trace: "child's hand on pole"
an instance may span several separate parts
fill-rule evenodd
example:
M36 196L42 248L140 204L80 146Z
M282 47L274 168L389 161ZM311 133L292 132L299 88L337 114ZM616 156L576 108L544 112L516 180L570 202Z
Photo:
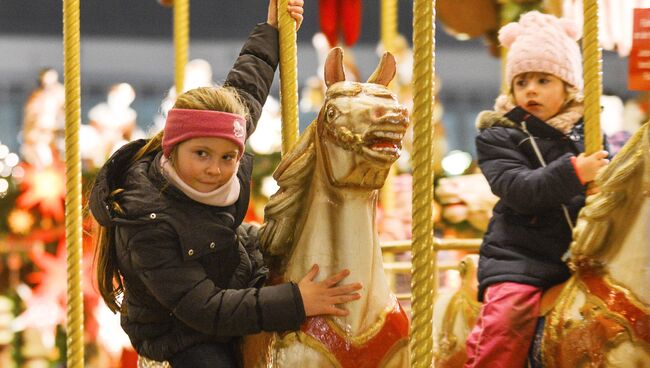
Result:
M304 3L304 0L288 0L288 5L287 10L292 18L296 21L296 30L298 30L302 24L304 11L303 7ZM278 25L277 0L270 0L269 3L267 23L277 29Z
M607 151L599 151L587 156L582 152L576 159L575 165L580 178L583 183L587 183L593 181L598 173L599 169L605 166L609 163L608 156L609 155Z

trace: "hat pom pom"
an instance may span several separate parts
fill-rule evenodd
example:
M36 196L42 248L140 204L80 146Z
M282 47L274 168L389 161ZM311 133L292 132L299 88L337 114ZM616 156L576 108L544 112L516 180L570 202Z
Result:
M518 23L513 22L506 25L501 28L498 35L498 38L500 42L504 47L509 48L513 44L515 40L522 32L522 26Z
M561 27L563 28L565 32L571 39L575 41L579 40L582 35L582 29L573 21L569 19L564 19L564 18L559 20L560 22Z

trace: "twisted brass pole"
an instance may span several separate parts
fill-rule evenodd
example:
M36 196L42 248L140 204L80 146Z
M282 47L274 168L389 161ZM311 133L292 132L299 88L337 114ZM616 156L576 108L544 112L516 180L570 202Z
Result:
M397 29L398 27L398 19L397 0L381 0L381 40L384 47L387 51L392 52L394 47L393 43L398 33Z
M381 28L380 32L381 36L381 43L387 52L395 53L395 41L397 37L398 14L397 9L397 0L381 0L381 16L380 18ZM394 185L396 173L396 166L393 164L387 176L383 186L380 191L380 200L383 208L386 213L394 210L395 206L395 200ZM394 278L390 281L394 287ZM395 81L390 85L395 87Z
M189 45L189 0L174 0L173 5L173 22L174 38L175 60L175 89L177 97L184 91L185 67L188 61Z
M297 45L296 22L287 11L288 4L288 0L278 0L278 19L280 54L280 92L282 119L282 155L286 154L293 146L297 142L298 136L298 97L297 74Z
M584 78L585 85L584 90L584 103L585 109L584 113L585 129L585 154L588 155L598 151L602 150L602 136L600 124L600 118L601 106L600 102L602 83L602 78L601 65L602 59L601 50L598 37L598 0L583 0L584 16L584 32L582 42L583 56Z
M81 268L82 258L81 170L81 163L79 146L80 112L80 7L79 0L64 0L63 15L64 60L65 112L65 147L66 181L65 210L66 243L67 257L67 320L66 325L67 341L67 367L74 368L82 368L84 364L84 354L83 301Z
M414 130L413 155L413 205L412 282L412 322L410 328L410 358L412 367L430 368L432 362L432 312L433 298L437 282L436 261L433 248L433 224L432 215L433 193L432 145L433 135L432 116L434 96L434 64L435 40L434 36L435 0L414 0L413 40L414 48L414 70L413 74L414 88L414 104L412 118Z

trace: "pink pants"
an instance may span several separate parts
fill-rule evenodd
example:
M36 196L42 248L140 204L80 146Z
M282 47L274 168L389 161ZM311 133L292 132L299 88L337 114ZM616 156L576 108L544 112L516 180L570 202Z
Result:
M504 282L489 286L485 292L484 303L482 307L476 324L468 337L466 345L467 357L465 368L480 368L484 367L495 368L520 368L525 367L527 360L527 355L532 341L539 312L542 289L529 285L511 282Z

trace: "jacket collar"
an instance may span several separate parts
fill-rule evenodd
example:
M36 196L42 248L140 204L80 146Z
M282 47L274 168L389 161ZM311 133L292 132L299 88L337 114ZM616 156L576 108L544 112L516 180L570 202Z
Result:
M164 176L158 163L161 155L161 151L154 151L132 164L133 156L148 142L145 140L136 140L125 145L113 154L99 171L91 192L89 206L93 215L100 225L109 227L122 223L151 222L151 213L165 212L168 206L173 205L168 198L183 202L187 201L194 202L181 191L167 181ZM246 152L242 157L237 176L241 184L241 196L234 204L234 228L241 224L248 208L250 191L250 181L252 176L253 156ZM120 215L114 209L113 204L116 200L127 215ZM126 189L121 193L112 198L111 193L118 188ZM198 206L207 206L197 202ZM158 216L157 220L162 219Z
M477 130L483 130L492 127L503 127L521 130L521 122L526 121L527 128L533 136L544 138L560 138L566 135L564 133L547 124L533 115L520 108L516 107L504 114L496 111L483 111L477 116L476 123ZM577 130L581 130L582 119L579 119L568 134L572 140L577 141L578 138L573 138Z
M565 135L562 132L549 125L520 107L515 107L504 115L507 119L516 123L520 128L525 121L527 130L534 136L539 137L559 138Z
M552 127L564 134L569 134L582 119L584 112L584 107L583 102L573 99L564 105L561 112L546 121L543 121L544 124ZM495 99L494 111L496 114L505 115L518 107L514 102L511 95L506 94L502 94ZM479 114L476 124L479 129L480 130L490 126L490 122L481 121L488 116L480 116L483 114ZM493 117L487 120L495 120ZM517 119L511 121L519 122ZM510 127L517 127L511 125ZM484 127L483 125L489 125Z

